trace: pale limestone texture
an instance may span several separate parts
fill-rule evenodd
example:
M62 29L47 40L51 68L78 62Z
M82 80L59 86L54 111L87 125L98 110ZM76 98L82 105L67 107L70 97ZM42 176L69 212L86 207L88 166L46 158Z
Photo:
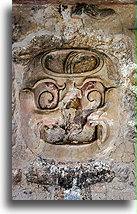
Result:
M13 4L13 104L12 108L13 112L13 142L12 153L13 159L12 163L13 169L13 200L135 200L135 70L136 66L135 61L135 5L131 4L125 5L113 5L73 4L69 5L65 4L51 4L42 5L18 4Z

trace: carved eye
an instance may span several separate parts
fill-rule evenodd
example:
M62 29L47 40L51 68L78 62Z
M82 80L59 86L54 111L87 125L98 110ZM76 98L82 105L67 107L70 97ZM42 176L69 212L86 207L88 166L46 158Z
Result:
M40 83L35 89L34 95L35 93L35 99L37 108L44 110L47 110L56 108L58 104L59 98L59 90L58 88L54 83L50 82L43 82L45 83Z
M53 94L50 92L47 91L43 92L40 94L38 102L41 109L46 109L51 108L52 103L54 99L54 98Z
M99 91L94 90L90 92L89 92L87 96L88 100L91 102L97 101L95 102L100 103L101 99L101 95Z
M81 89L82 93L82 97L81 104L83 109L96 109L100 107L100 105L102 105L104 98L103 93L104 95L104 89L103 85L99 82L95 81L90 81L86 83L85 83Z
M100 105L102 98L101 93L98 91L94 90L90 92L87 94L87 99L91 102L92 102L93 107L92 105L92 107L96 108Z

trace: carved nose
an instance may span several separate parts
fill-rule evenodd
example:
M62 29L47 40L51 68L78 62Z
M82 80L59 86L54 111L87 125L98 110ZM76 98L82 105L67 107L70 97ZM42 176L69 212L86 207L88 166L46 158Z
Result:
M78 97L74 97L76 98L72 98L67 104L66 107L67 109L71 108L78 109L78 108L80 105L80 99Z

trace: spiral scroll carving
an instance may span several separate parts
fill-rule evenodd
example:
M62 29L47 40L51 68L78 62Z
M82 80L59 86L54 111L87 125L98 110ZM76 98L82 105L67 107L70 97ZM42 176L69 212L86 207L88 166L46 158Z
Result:
M57 107L59 98L59 90L58 88L54 83L50 82L45 82L41 83L35 88L34 93L36 105L38 109L45 110L53 109Z

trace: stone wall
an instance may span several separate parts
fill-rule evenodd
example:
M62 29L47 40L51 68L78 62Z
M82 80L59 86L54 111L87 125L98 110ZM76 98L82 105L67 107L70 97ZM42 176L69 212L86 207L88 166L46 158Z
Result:
M12 196L13 200L135 200L135 71L136 67L135 60L135 6L133 1L118 1L125 4L117 4L113 1L106 1L102 4L89 3L85 1L76 3L56 2L54 1L40 4L38 0L34 6L31 1L26 4L22 1L13 1L13 82L12 87L13 97L12 101L13 123L13 141L12 154L13 158L12 162L13 170L13 191Z

